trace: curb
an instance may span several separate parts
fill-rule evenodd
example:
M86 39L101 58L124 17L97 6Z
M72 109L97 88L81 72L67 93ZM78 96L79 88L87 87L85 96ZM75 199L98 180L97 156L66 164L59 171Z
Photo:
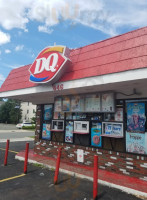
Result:
M98 183L105 186L109 186L107 187L118 189L122 191L135 196L142 199L146 198L147 200L147 193L143 192L133 189L129 188L119 185L114 184L106 181L104 181L100 179L98 179ZM93 181L93 178L88 176L73 172L63 169L59 169L60 172L71 175L72 176L74 176L79 178L86 179L90 181ZM28 162L34 164L39 164L49 169L55 169L55 166L45 164L29 159L28 158ZM24 157L18 156L16 154L15 159L22 161L24 161Z

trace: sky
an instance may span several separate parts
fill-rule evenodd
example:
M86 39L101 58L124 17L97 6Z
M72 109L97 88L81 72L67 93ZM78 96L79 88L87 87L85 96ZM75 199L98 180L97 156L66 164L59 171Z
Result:
M0 87L12 69L33 63L39 52L47 46L60 45L64 45L72 49L87 45L137 29L142 27L147 26L147 0L98 0L23 0L0 0Z

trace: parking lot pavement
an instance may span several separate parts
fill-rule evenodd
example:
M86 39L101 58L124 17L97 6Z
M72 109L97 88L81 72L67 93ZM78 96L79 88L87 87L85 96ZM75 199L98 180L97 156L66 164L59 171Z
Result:
M59 174L58 185L54 186L53 182L54 172L53 170L49 170L36 165L28 164L28 172L26 176L21 176L23 173L23 167L24 163L20 161L14 159L16 153L9 152L8 160L8 164L5 168L3 165L4 155L5 151L0 149L0 200L42 200L92 200L92 182L87 180L81 179L64 174L61 173ZM114 189L100 185L98 186L99 194L98 199L103 200L136 200L140 199L134 196L124 193L119 190ZM10 149L17 152L25 148L25 143L23 142L10 143ZM0 148L4 148L6 144L0 143ZM30 145L31 149L33 146L33 142L31 142ZM9 178L13 178L10 181Z

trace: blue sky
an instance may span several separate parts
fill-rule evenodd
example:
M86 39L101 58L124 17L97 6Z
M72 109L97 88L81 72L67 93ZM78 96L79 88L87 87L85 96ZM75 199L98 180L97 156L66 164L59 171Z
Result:
M48 0L0 0L0 86L8 75L12 69L25 65L33 63L34 60L38 53L47 46L53 46L55 41L57 45L65 45L71 48L76 48L90 44L99 41L124 33L147 25L147 0L133 0L129 1L121 0Z

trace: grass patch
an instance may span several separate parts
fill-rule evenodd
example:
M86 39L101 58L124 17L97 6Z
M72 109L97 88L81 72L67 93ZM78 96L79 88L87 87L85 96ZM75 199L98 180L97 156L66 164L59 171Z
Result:
M35 139L35 136L29 136L29 138L31 138Z
M33 163L33 166L43 168L45 167L41 164L37 163Z

